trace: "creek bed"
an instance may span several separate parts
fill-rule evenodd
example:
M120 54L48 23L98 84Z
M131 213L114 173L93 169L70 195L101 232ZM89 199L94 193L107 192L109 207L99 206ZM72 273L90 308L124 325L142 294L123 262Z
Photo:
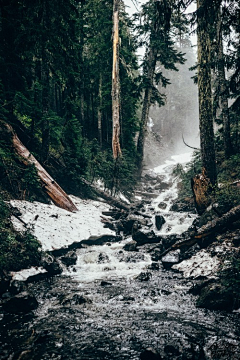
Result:
M78 258L76 265L66 268L62 274L27 285L36 297L39 305L37 309L26 315L11 315L0 313L0 360L45 360L49 359L82 360L138 360L145 349L151 348L156 350L164 360L240 360L240 313L230 313L200 309L195 306L196 298L188 292L196 280L184 279L180 273L163 269L161 262L155 263L157 271L150 267L152 262L149 251L150 245L139 246L138 251L126 251L122 248L131 238L119 242L96 246L85 246L76 250ZM170 175L175 160L160 167L158 171L165 183L171 181L172 185L151 202L150 206L157 211L159 202L168 204L162 213L167 220L159 234L181 233L190 225L195 216L191 214L170 212L170 205L177 195L177 187ZM153 351L149 360L154 359Z

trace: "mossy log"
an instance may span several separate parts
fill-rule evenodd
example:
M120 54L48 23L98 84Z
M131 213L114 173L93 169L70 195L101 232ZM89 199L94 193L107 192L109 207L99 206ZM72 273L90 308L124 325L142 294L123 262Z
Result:
M22 143L10 125L3 122L1 122L1 125L4 125L7 130L10 134L12 138L12 142L14 149L22 161L26 166L33 164L35 167L42 184L45 191L52 200L56 206L62 208L71 212L79 210L77 208L69 197L53 178L49 174L29 151Z

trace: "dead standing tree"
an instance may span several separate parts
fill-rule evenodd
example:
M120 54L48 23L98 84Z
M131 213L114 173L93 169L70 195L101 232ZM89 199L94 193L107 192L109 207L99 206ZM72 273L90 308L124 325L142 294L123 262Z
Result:
M119 156L121 156L120 137L120 123L119 119L120 101L120 91L119 68L119 6L120 0L114 0L113 7L113 58L112 81L112 118L113 126L112 143L113 155L114 159L118 159Z

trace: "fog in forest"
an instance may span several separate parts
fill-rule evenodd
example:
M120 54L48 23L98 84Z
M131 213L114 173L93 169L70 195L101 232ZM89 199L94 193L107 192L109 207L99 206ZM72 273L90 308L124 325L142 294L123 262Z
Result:
M197 87L193 81L194 71L190 71L189 68L195 65L196 57L194 49L189 42L186 47L180 49L185 55L186 60L185 64L177 66L179 71L174 71L162 69L160 64L157 71L162 71L165 76L169 79L170 83L165 89L159 85L158 89L161 94L165 94L165 105L161 107L155 105L151 107L148 128L148 137L146 142L145 155L145 162L148 167L156 165L164 159L159 158L159 155L164 157L169 155L178 154L190 151L190 148L185 145L184 141L190 146L199 148L199 135L198 94Z
M151 107L148 125L148 135L145 143L144 158L145 167L149 168L160 164L166 158L174 154L178 154L190 151L192 150L184 144L184 140L191 147L200 148L199 139L199 126L198 103L198 92L197 87L192 78L196 72L189 69L196 64L196 35L190 34L189 38L182 41L180 50L176 43L176 47L185 54L186 61L183 65L177 64L178 71L166 70L159 64L157 68L157 72L162 72L165 77L169 79L170 83L165 89L159 85L158 89L160 93L165 95L165 105L160 107L157 104ZM129 0L124 0L126 7L126 12L130 15L140 10L141 6L146 0L135 1ZM145 52L142 47L138 53L140 63ZM193 4L188 8L188 12L195 11L195 5Z

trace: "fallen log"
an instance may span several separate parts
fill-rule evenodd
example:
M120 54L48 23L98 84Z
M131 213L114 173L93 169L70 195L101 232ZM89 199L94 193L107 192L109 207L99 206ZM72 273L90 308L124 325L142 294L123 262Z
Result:
M240 219L240 205L233 208L228 212L221 217L208 222L208 223L199 228L195 234L188 239L182 241L178 243L176 243L171 246L162 253L159 255L162 257L166 255L169 252L173 250L179 249L186 246L190 247L197 243L202 239L217 232L221 232L223 229L236 221Z
M115 198L108 194L104 191L100 189L95 187L95 186L85 179L81 178L81 181L85 184L92 189L93 193L94 192L100 197L105 200L110 205L118 208L122 210L129 211L127 212L133 211L134 214L137 215L143 216L145 218L151 218L152 216L136 210L133 210L133 205L130 205L120 200Z
M230 211L220 217L208 222L207 224L202 226L201 228L197 230L195 237L197 239L208 236L208 235L218 231L238 220L240 219L240 205L238 205L230 210Z
M69 197L59 185L54 180L29 151L22 143L10 125L3 122L1 122L7 129L11 136L14 149L22 161L27 166L32 164L35 166L38 175L45 191L52 200L56 206L62 208L71 212L79 210L77 208Z

